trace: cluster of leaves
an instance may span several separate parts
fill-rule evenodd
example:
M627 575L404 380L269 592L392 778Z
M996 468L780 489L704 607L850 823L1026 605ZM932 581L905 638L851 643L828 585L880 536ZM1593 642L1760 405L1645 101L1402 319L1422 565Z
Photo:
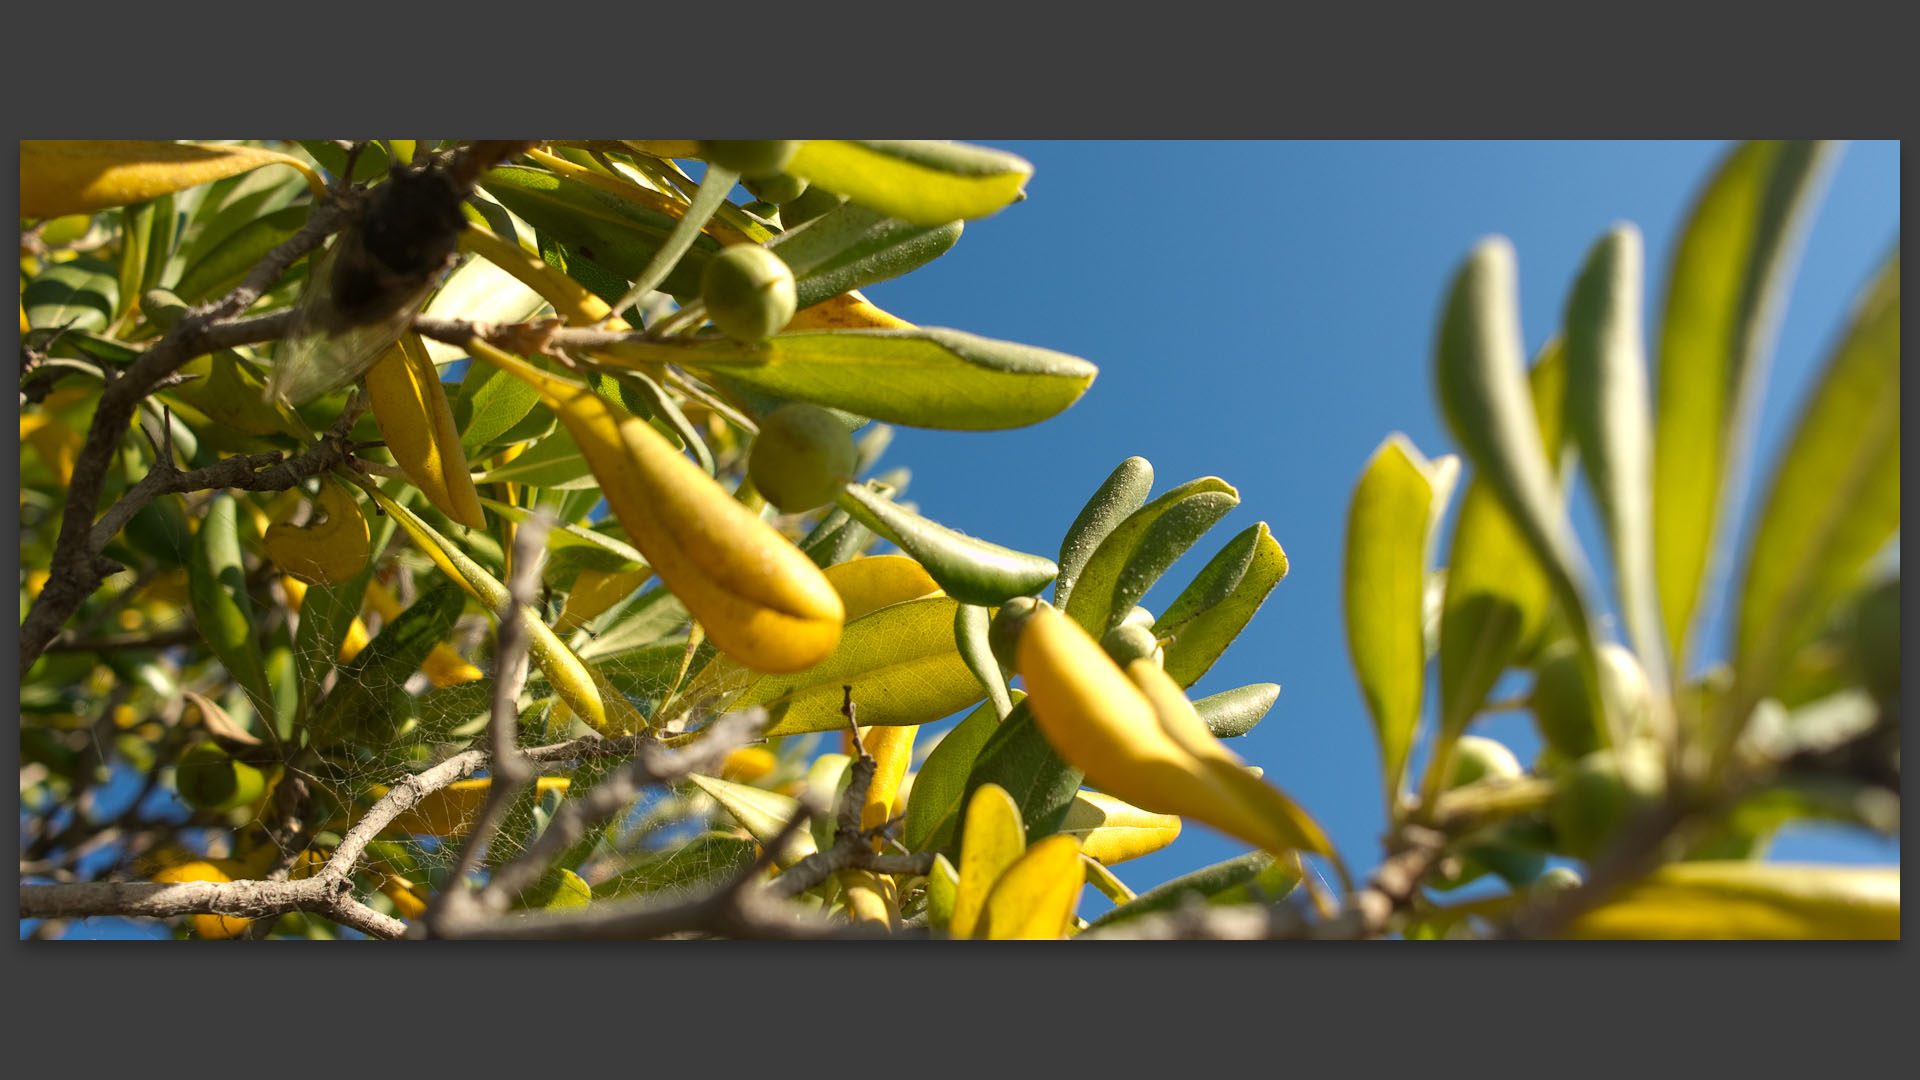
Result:
M1430 569L1432 547L1460 471L1455 457L1430 461L1396 434L1371 459L1350 503L1345 588L1350 653L1377 732L1392 822L1442 828L1445 854L1407 928L1416 937L1471 933L1490 924L1602 937L1897 937L1898 869L1784 866L1762 862L1772 833L1794 819L1835 821L1892 835L1898 826L1898 567L1884 560L1899 531L1899 271L1897 251L1867 284L1766 487L1756 528L1740 559L1726 663L1699 665L1692 633L1735 491L1796 230L1828 147L1803 143L1748 143L1730 153L1693 206L1670 270L1653 380L1643 351L1641 238L1628 224L1597 241L1567 300L1563 325L1527 371L1521 352L1513 251L1500 237L1480 244L1455 277L1436 346L1436 386L1446 417L1473 471L1457 510L1448 565ZM1568 515L1577 476L1583 478L1603 521L1624 645L1605 639L1603 600ZM1487 709L1528 709L1546 747L1530 768L1470 727ZM1428 694L1439 699L1424 772L1411 796L1405 779ZM1491 872L1512 891L1447 907L1434 896ZM1550 856L1585 860L1587 885L1555 899L1579 874L1545 869ZM1494 687L1514 672L1532 681L1522 698L1489 703Z
M787 143L775 169L724 143L565 142L534 145L484 172L461 203L469 259L422 291L421 337L401 318L369 349L377 320L316 345L303 338L373 227L353 217L331 250L292 262L248 313L293 312L284 333L192 358L139 403L143 438L116 431L102 505L128 500L155 470L187 477L248 454L321 462L277 485L205 485L147 500L100 552L119 566L77 609L22 682L26 879L246 880L323 858L393 782L484 741L494 715L495 623L513 616L532 637L533 666L516 707L522 745L637 731L685 742L721 711L764 707L767 742L615 817L556 859L521 907L684 895L745 873L808 796L839 798L858 754L880 763L863 822L892 853L942 853L947 876L842 874L805 894L820 911L897 927L950 924L937 882L957 884L962 911L998 910L991 936L1056 936L1085 925L1072 917L1085 875L1132 915L1168 906L1186 889L1135 895L1105 867L1170 843L1181 822L1088 790L1034 722L986 639L993 610L1056 582L1055 603L1091 634L1142 629L1180 689L1206 672L1284 574L1287 560L1262 523L1237 535L1159 618L1134 603L1238 498L1211 476L1146 500L1153 473L1141 458L1123 464L1066 536L1058 563L957 533L903 502L906 469L870 476L895 424L981 430L1029 425L1065 409L1093 382L1093 365L1059 353L908 323L867 303L857 289L914 270L953 247L965 222L1019 199L1031 167L1013 155L950 143ZM23 261L23 611L38 604L60 539L61 509L102 389L199 306L216 302L332 203L350 208L457 147L390 140L348 145L49 144L29 146L23 202L34 250ZM740 514L771 527L839 599L823 649L794 671L738 611L759 597L695 548ZM490 783L484 777L440 790L394 819L357 869L357 886L381 912L412 920L449 887L447 846L475 823ZM772 506L760 490L782 474L755 436L799 402L825 410L830 436L861 435L825 504ZM796 310L772 338L700 330L721 306L705 270L736 244L774 253ZM567 801L585 799L612 760L557 761L517 801L480 869L522 852ZM1220 899L1285 893L1299 864L1258 853L1185 883ZM1216 737L1243 734L1266 712L1279 688L1264 683L1193 703ZM532 613L503 604L517 529L549 520ZM205 936L331 934L324 920L300 912L256 924L202 914L180 929ZM986 792L1011 806L1017 842L961 844L963 812ZM832 844L835 819L825 814L776 860L780 869ZM917 727L971 710L965 718L910 771ZM813 736L849 725L848 686L863 737L820 754ZM141 794L109 814L94 801L127 777ZM635 447L655 438L676 449L668 468ZM986 893L1013 864L1029 867L991 904ZM1024 864L1055 833L1074 849ZM782 200L727 201L741 169L750 193ZM696 182L677 162L699 157L707 173ZM868 555L884 539L905 556Z

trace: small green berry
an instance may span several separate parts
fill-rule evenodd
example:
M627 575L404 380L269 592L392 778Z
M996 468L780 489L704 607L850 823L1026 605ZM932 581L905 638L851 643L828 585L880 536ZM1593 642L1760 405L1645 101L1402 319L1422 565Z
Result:
M799 198L810 187L805 179L784 172L772 176L745 179L742 186L757 199L774 204L786 204Z
M699 140L700 156L710 163L739 173L743 178L754 179L773 177L784 171L800 148L800 140Z
M753 244L735 244L711 257L703 273L701 294L709 318L731 339L749 343L762 341L782 329L793 316L797 306L796 286L791 270L775 252Z
M763 419L749 455L748 474L757 489L771 504L786 513L805 512L829 502L850 480L858 455L846 427L833 412L817 406L798 402L782 405Z

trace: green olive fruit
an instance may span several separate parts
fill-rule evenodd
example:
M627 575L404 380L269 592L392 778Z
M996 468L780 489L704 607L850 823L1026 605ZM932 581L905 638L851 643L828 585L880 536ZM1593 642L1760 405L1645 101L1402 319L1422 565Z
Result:
M749 455L748 474L761 495L785 513L799 513L828 503L851 480L857 459L856 448L844 425L831 411L811 404L792 402L781 406L763 418Z
M1157 666L1163 662L1163 651L1159 641L1150 628L1134 623L1124 622L1102 637L1101 646L1114 661L1123 668L1135 659L1150 658Z
M762 341L782 329L795 313L798 298L792 271L776 253L753 244L735 244L710 257L703 274L701 294L709 318L731 339L749 343Z
M1017 669L1016 657L1020 633L1025 623L1039 607L1040 601L1033 597L1021 596L1006 601L997 612L989 627L989 643L991 651L1004 668L1011 671Z
M774 204L786 204L800 197L810 187L807 180L783 172L771 176L750 178L743 181L743 187L757 199Z
M1561 851L1573 857L1590 860L1607 849L1634 820L1655 807L1665 793L1665 758L1658 745L1646 740L1636 740L1621 747L1605 749L1584 756L1562 773L1548 810Z
M168 291L156 288L143 293L140 299L141 310L149 322L163 330L170 330L189 309L189 305L179 297Z
M1151 629L1157 619L1153 612L1143 607L1135 605L1121 621L1121 625L1137 625Z
M1565 643L1549 651L1543 658L1528 702L1545 744L1570 758L1578 758L1602 747L1606 728L1603 720L1591 713L1576 645ZM1596 652L1602 694L1611 709L1617 709L1626 720L1625 731L1644 732L1652 696L1650 685L1633 652L1615 643L1601 643Z
M791 230L836 208L846 200L842 197L818 187L810 187L796 198L781 204L781 219L784 229Z
M1853 654L1865 688L1880 701L1898 701L1900 689L1900 604L1899 579L1895 577L1873 588L1859 602L1853 624Z
M246 805L259 798L265 789L265 776L259 769L233 759L211 743L200 743L186 753L176 767L175 789L185 803L200 810L227 811Z
M733 171L748 179L759 179L772 177L782 173L799 150L800 140L699 140L699 156L710 163Z
M1570 868L1562 866L1547 869L1534 880L1530 888L1535 895L1544 895L1577 887L1583 882L1579 873Z
M1524 770L1511 750L1496 740L1471 734L1460 736L1453 748L1443 783L1445 789L1457 788L1485 779L1503 780L1520 777Z

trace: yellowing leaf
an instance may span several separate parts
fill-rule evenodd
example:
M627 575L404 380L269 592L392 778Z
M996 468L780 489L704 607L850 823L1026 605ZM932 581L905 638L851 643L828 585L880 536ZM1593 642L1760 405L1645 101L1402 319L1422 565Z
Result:
M306 162L284 153L242 146L207 145L149 140L21 140L21 216L29 218L50 218L132 204L273 164L291 165L305 175L317 199L325 195L325 184Z
M1056 834L1038 841L1002 873L989 896L976 934L991 940L1057 940L1069 929L1087 871L1081 860L1079 840L1072 836Z
M1830 866L1742 861L1679 862L1662 868L1601 906L1572 921L1566 936L1584 939L1894 939L1900 939L1899 868Z
M1025 837L1018 807L1004 788L988 783L976 791L965 812L958 870L959 878L949 930L955 938L971 938L981 918L990 892L1004 870L1015 862L1025 850Z
M1016 155L980 146L915 140L811 140L802 144L787 169L791 174L888 215L918 224L931 225L989 215L1018 199L1033 170L1031 164Z
M1112 865L1158 851L1173 842L1181 832L1181 820L1176 816L1149 812L1100 792L1082 790L1076 795L1060 825L1059 834L1078 837L1083 853L1104 865Z

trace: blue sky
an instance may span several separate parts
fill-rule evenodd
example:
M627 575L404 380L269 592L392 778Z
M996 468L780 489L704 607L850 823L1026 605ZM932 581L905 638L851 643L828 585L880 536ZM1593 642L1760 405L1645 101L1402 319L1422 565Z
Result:
M970 225L952 252L915 274L865 290L874 301L907 319L1061 350L1096 362L1101 373L1084 399L1055 419L1017 432L955 433L899 429L883 464L912 468L911 501L943 523L1012 547L1050 555L1087 496L1125 456L1141 454L1156 466L1156 493L1197 476L1218 475L1237 487L1243 501L1143 601L1158 612L1230 536L1256 521L1268 521L1292 568L1245 633L1195 689L1195 697L1258 681L1283 684L1279 702L1257 730L1232 745L1312 811L1356 869L1376 862L1384 822L1375 743L1346 655L1340 579L1348 494L1369 455L1390 432L1403 431L1427 455L1456 452L1431 395L1431 345L1449 276L1479 238L1499 233L1518 249L1523 331L1530 352L1553 332L1578 265L1595 239L1615 221L1634 221L1646 236L1649 325L1654 325L1677 232L1695 193L1729 142L1150 143L978 141L1023 155L1036 166L1027 201ZM1764 478L1857 292L1898 241L1898 143L1852 143L1829 168L1776 340L1752 468ZM1795 830L1775 841L1774 858L1861 862L1898 861L1898 843L1825 830ZM1243 850L1193 825L1171 849L1119 868L1140 889ZM1529 759L1537 745L1525 716L1506 716L1482 728ZM1592 559L1605 566L1582 494L1575 505ZM1726 632L1717 619L1703 625L1701 647L1718 652Z

